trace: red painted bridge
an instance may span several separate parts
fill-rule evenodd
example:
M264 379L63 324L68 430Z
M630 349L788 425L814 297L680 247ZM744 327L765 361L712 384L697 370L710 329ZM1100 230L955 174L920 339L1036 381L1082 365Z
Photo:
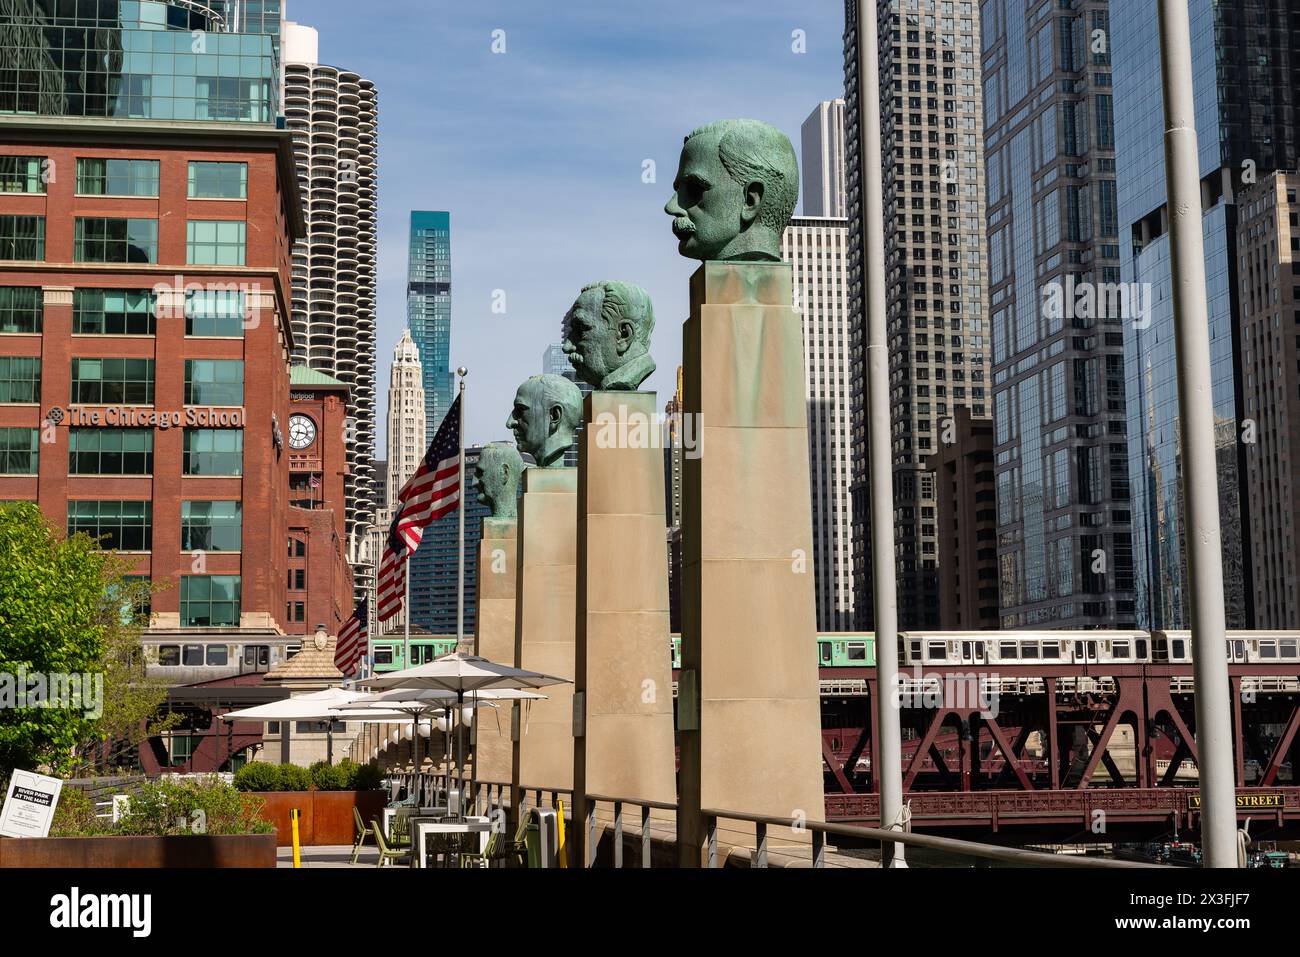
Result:
M902 713L904 787L916 829L995 834L1011 829L1023 840L1030 829L1040 830L1044 839L1093 834L1151 836L1198 826L1195 728L1191 665L1037 665L991 671L985 666L930 667L902 672L903 683L893 691ZM1251 835L1300 836L1300 787L1293 787L1292 768L1300 765L1300 673L1296 665L1231 665L1235 765L1239 819L1251 818ZM822 668L822 736L828 821L878 823L880 806L871 769L877 764L871 728L876 684L874 669Z

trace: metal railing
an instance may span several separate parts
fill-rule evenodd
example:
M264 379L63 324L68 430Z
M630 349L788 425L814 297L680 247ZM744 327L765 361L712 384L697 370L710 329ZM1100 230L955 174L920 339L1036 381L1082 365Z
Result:
M701 809L707 831L707 868L718 867L718 820L754 823L756 844L753 865L760 868L768 867L769 849L768 828L776 826L811 834L811 863L814 868L825 868L826 835L833 835L933 850L990 862L1025 867L1136 868L1159 867L1151 864L1100 858L1069 856L982 844L964 840L862 826L809 821L718 809Z
M615 868L623 868L624 848L623 806L630 805L640 809L641 867L648 870L652 865L650 833L651 810L660 810L677 812L677 805L673 803L642 800L590 793L585 796L588 803L586 815L587 838L586 845L587 867L594 867L598 845L596 812L599 803L613 804L613 852Z

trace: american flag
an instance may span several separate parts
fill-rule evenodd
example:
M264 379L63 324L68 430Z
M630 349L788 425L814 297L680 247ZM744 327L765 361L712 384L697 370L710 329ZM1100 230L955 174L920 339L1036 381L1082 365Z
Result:
M424 528L432 522L450 514L460 502L460 464L461 446L460 423L461 398L458 396L449 409L420 465L398 494L401 509L398 533L406 541L408 551L413 553L418 547Z
M407 541L397 532L404 512L400 505L391 523L381 563L377 585L378 617L380 621L387 621L402 609L406 584L406 561L415 548L408 550ZM421 529L416 535L416 548L422 535Z
M360 660L365 651L369 635L369 600L367 596L356 608L353 614L340 631L337 640L334 664L347 677L353 676L358 670Z

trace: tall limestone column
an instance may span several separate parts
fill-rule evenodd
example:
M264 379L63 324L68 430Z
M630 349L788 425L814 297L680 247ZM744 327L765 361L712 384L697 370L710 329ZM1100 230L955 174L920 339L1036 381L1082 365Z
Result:
M676 801L676 786L663 455L657 433L656 394L644 392L595 392L588 397L584 430L581 437L578 498L576 691L581 735L574 738L574 859L586 863L586 793L671 803ZM639 811L629 830L639 829Z
M517 546L517 519L484 517L478 563L478 603L476 617L475 654L495 662L513 665L515 646L515 606ZM497 710L482 709L475 714L474 745L475 776L477 781L510 782L513 760L510 705L503 703Z
M824 820L819 688L814 648L816 635L808 450L800 315L792 308L792 268L780 260L779 243L798 196L797 160L787 136L764 122L743 119L721 121L698 128L685 138L672 197L666 206L681 255L704 261L690 280L691 314L684 327L684 415L693 416L699 446L683 463L682 667L677 701L681 751L678 851L683 866L700 866L707 835L701 808L732 810L790 819ZM719 858L732 846L754 846L754 826L719 820ZM769 844L808 842L808 831L773 826L767 829Z
M576 534L577 470L572 468L529 468L524 472L523 493L519 508L514 666L532 671L572 679L575 669ZM572 685L564 684L544 688L545 699L519 705L518 736L513 745L513 785L520 786L570 789L573 782Z
M582 395L576 384L561 376L550 374L528 378L518 389L507 425L514 435L520 451L531 456L536 464L524 471L518 514L514 666L572 680L575 668L576 520L577 469L563 467L564 456L582 419ZM513 747L512 808L520 808L520 787L571 789L573 771L573 696L571 684L548 686L545 699L515 705L517 731Z

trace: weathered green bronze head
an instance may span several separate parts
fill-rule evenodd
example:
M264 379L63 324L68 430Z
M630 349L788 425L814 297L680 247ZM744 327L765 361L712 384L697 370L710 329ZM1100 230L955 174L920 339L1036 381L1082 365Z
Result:
M524 464L516 446L503 442L496 442L485 446L480 452L473 471L473 481L480 503L491 509L492 517L508 519L517 517L517 503L518 487Z
M619 281L603 281L586 285L564 319L563 349L580 378L599 390L635 390L657 368L648 351L654 324L653 306L648 293L639 286Z
M529 377L518 389L506 427L513 432L519 451L531 456L539 467L562 467L564 453L573 443L574 433L581 423L583 397L577 385L563 376L548 374Z
M674 218L673 231L679 241L679 254L694 259L780 261L780 239L797 203L798 167L795 153L787 136L771 125L751 118L716 121L693 131L685 139L672 195L664 211Z

